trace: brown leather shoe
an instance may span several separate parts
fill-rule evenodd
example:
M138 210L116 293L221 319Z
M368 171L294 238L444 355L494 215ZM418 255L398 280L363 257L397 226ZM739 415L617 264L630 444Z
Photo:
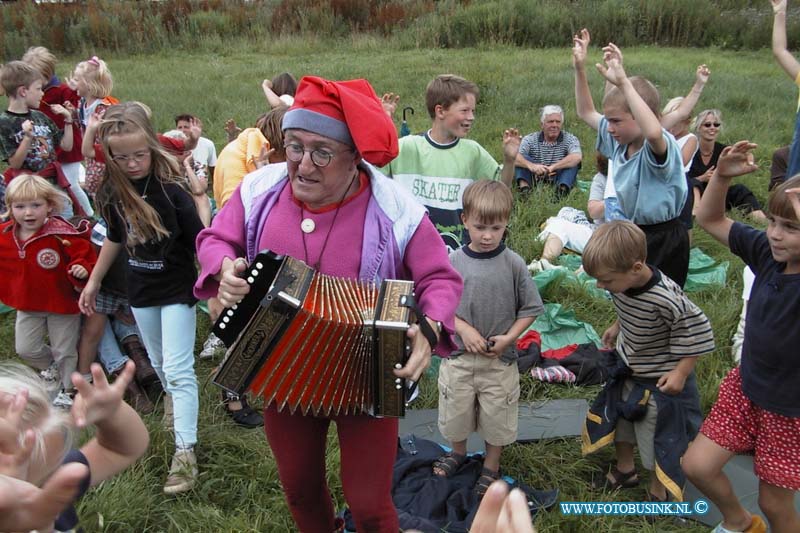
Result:
M123 352L135 363L136 367L135 380L146 394L151 403L157 400L163 392L163 388L156 372L151 364L146 350L144 346L137 335L130 335L121 341Z
M159 381L158 375L151 364L146 350L144 346L137 335L130 335L121 342L123 352L135 363L136 367L135 377L137 382L144 387L155 381Z
M124 398L135 410L141 414L151 414L154 410L154 405L138 385L134 379L128 385L125 392Z

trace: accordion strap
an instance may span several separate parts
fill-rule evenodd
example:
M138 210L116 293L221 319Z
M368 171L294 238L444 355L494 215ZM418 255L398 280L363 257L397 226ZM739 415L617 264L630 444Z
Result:
M428 341L432 350L437 344L437 336L427 319L427 315L421 311L412 292L411 294L401 296L399 304L401 306L410 308L418 318L417 324L418 324L422 333Z

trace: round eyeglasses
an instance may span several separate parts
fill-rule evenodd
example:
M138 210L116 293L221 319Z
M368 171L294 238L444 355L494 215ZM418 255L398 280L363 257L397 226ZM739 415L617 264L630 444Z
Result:
M321 168L328 166L334 157L345 151L352 151L352 149L345 150L342 152L336 153L332 153L326 150L319 149L309 150L298 144L291 143L284 146L286 154L287 160L297 163L302 160L306 152L310 153L311 160L314 165Z

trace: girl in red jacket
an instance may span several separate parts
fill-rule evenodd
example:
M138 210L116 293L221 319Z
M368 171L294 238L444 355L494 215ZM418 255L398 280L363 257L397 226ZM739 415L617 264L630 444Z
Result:
M15 332L15 350L27 364L44 372L44 376L52 376L51 362L61 375L61 391L54 401L54 405L69 408L74 390L71 377L77 366L77 347L80 331L80 313L77 301L79 293L97 259L89 240L90 229L86 221L77 228L62 218L51 214L61 211L66 196L42 177L31 175L20 175L8 186L5 199L7 210L4 216L11 216L11 220L0 225L0 300L17 310ZM50 345L45 343L45 334L49 337Z

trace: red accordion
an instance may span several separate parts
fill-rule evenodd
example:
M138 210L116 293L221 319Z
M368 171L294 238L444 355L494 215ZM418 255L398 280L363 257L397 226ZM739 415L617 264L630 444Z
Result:
M264 396L268 404L274 402L279 409L326 415L367 413L377 416L402 417L405 411L406 382L393 374L393 369L402 367L410 352L410 344L406 334L412 316L413 282L398 280L384 280L379 287L374 284L320 274L300 260L262 251L253 261L246 274L251 290L240 303L224 311L214 326L214 332L228 347L226 357L213 379L214 383L231 392L240 394L248 390Z

